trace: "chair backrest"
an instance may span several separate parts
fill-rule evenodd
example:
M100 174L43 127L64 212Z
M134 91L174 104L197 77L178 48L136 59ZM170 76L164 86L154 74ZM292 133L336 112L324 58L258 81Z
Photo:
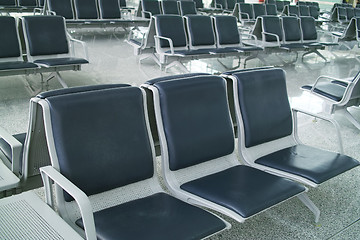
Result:
M215 0L215 8L226 9L227 9L227 1L225 0Z
M346 21L347 19L347 13L346 8L342 7L338 7L337 10L338 17L338 21Z
M177 2L175 1L161 1L162 13L165 14L171 14L180 15L180 14Z
M282 12L284 8L284 2L282 1L276 0L275 2L277 9L278 12Z
M253 8L252 4L246 3L239 3L239 15L241 20L254 20L254 17Z
M318 36L316 28L315 20L313 17L303 16L301 17L300 18L300 22L302 34L302 39L304 42L309 41L316 41L318 38Z
M227 9L230 10L234 10L235 6L237 2L236 0L226 0Z
M178 3L180 11L181 16L196 14L197 14L196 5L195 7L195 2L191 1L178 1Z
M302 40L301 29L300 25L299 18L292 16L283 16L281 19L282 26L284 39L285 42L299 42Z
M127 5L126 0L119 0L119 5L122 9L122 7L127 7Z
M73 10L72 1L70 0L47 0L48 2L48 6L49 10L55 12L56 14L57 15L62 16L66 19L75 19Z
M96 0L73 0L74 7L77 19L98 19L99 17L98 11L97 4Z
M187 15L186 17L185 15L187 29L188 31L189 43L190 49L209 48L216 48L215 36L214 29L212 23L211 17L210 16L200 15Z
M276 0L266 0L265 3L268 4L274 4L275 6L276 2L275 4Z
M215 26L216 40L218 47L237 46L242 43L240 41L240 36L237 25L237 18L234 16L225 16L215 15L217 16L213 16L214 26Z
M66 29L65 21L62 16L53 16L49 15L47 16L24 16L22 19L25 40L27 51L27 56L29 61L33 61L39 58L45 58L43 57L49 58L60 55L69 56L70 52Z
M356 8L355 7L354 12L355 17L360 17L360 8Z
M253 4L254 18L257 18L259 16L267 15L266 12L265 5L263 4Z
M286 87L285 72L281 69L274 69L262 69L254 71L245 71L233 74L237 83L236 96L236 100L237 111L241 111L236 115L241 116L242 120L238 119L238 125L244 133L243 143L247 148L289 136L293 133L293 126L292 115L288 98ZM269 103L270 98L273 102Z
M56 152L50 152L52 165L66 177L88 195L92 195L140 181L152 178L154 174L153 158L154 153L150 138L147 120L144 110L144 101L142 91L136 87L123 87L82 93L78 93L46 98L48 106L45 110L48 117L45 122L49 127L47 131L47 136L53 136L48 140L49 146L53 146ZM71 197L65 194L65 201L72 201ZM117 173L111 174L115 168Z
M117 0L98 0L98 5L100 14L100 18L105 19L119 19L121 18L121 14L120 10L119 1Z
M20 45L20 39L19 37L17 23L14 17L6 16L0 16L0 28L5 33L0 35L0 62L12 60L13 61L22 61L22 51Z
M282 41L283 37L281 25L280 18L276 16L263 16L261 17L262 21L262 31L265 32L273 34L276 34L278 37L279 35L279 41ZM269 35L265 35L265 37L264 37L266 42L272 42L277 41L276 37L274 36Z
M158 1L148 1L145 0L141 1L142 9L142 16L145 18L150 18L150 17L161 13L160 5ZM151 14L151 15L149 14L150 12Z
M320 12L316 6L311 5L310 7L309 5L309 10L310 16L316 19L318 19L318 18L320 14Z
M271 15L275 16L277 15L277 11L276 6L275 4L265 4L266 11L266 15Z
M30 7L34 7L38 6L37 0L18 0L18 4L19 6Z
M298 5L299 15L300 16L310 16L310 12L309 7L305 5L304 7L304 5L300 5L299 7Z
M196 7L197 8L204 8L204 4L202 0L194 0Z
M288 16L298 16L299 14L299 8L298 8L299 6L290 5L286 7L288 10Z
M297 0L296 5L306 5L306 2L302 1L298 1Z
M154 16L155 21L155 25L156 35L169 38L172 39L174 48L175 47L180 47L187 48L188 43L187 42L185 27L183 19L181 16L173 15L158 15ZM163 48L168 48L170 44L166 41L161 39L160 42L160 47Z
M348 7L347 9L346 7L347 19L349 20L355 16L355 12L353 7Z
M196 76L183 79L155 83L154 86L159 92L160 111L157 110L158 106L156 103L155 108L157 115L158 127L160 120L166 131L160 132L160 136L167 145L167 151L163 148L161 154L168 157L168 167L170 171L177 171L189 167L216 159L233 153L234 149L234 136L230 114L227 100L225 80L217 76Z
M16 0L1 0L0 2L0 6L17 6L17 4Z

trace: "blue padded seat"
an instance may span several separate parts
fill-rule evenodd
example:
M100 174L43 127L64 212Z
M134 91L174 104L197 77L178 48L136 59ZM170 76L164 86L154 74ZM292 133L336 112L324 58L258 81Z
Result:
M188 29L189 33L189 37L192 46L197 47L195 46L214 45L215 43L215 35L212 23L211 18L210 16L200 15L187 15L185 19L186 19Z
M324 46L333 46L338 45L338 43L330 42L318 42L317 38L318 38L317 30L316 28L315 19L312 17L307 16L304 16L300 17L300 22L302 33L302 39L307 42L303 43L309 47L316 48L321 48Z
M175 47L183 47L187 46L185 28L183 19L181 16L173 15L160 15L156 16L155 21L157 31L157 35L164 37L166 37L172 39L174 48ZM169 47L169 42L161 39L160 41L160 45L162 48Z
M278 12L282 12L284 8L284 2L282 1L276 0L275 3L276 7Z
M148 12L150 12L152 16L156 15L161 14L160 6L158 1L157 0L153 1L148 1L145 0L141 1L142 6L142 10ZM145 13L144 17L146 18L150 18L151 16L147 13Z
M310 11L308 6L306 6L300 5L299 7L298 5L299 16L310 16Z
M248 3L240 3L239 6L240 13L239 13L241 17L242 20L254 20L254 15L252 7L252 5Z
M8 16L0 16L0 27L4 33L5 32L7 33L5 34L1 34L0 37L0 58L17 57L19 57L21 53L20 52L19 39L18 41L17 28L15 18Z
M255 19L259 16L261 16L266 15L266 11L265 6L264 4L253 4L254 17Z
M66 19L74 19L74 14L71 0L47 0L49 9L50 10L56 13L56 15L62 16Z
M38 0L18 0L18 4L19 6L28 7L36 7L38 6L37 1Z
M280 69L275 69L270 71L267 69L260 69L255 72L250 72L246 71L233 74L238 80L239 102L244 123L245 139L245 146L250 147L283 137L290 135L292 132L292 118L291 111L286 92L285 79L285 73ZM273 85L278 81L283 81L284 84ZM270 104L268 103L269 99L276 102ZM251 81L246 81L246 79L251 79ZM276 106L276 108L271 108L271 106ZM264 121L264 116L266 116L266 121Z
M301 31L299 21L297 17L289 16L283 16L281 19L284 32L284 37L285 41L301 41Z
M209 175L181 185L181 189L185 190L192 193L200 196L206 199L233 210L245 218L249 217L263 210L287 199L304 191L304 187L290 180L265 173L253 168L243 165L239 165L215 174Z
M4 152L3 153L10 162L12 161L12 153L10 145L4 140L5 139L0 138L0 151ZM26 135L26 133L19 133L21 134L16 134L12 136L17 140L24 146ZM21 157L22 155L22 150L20 155Z
M197 8L204 8L204 4L202 0L194 0L196 7Z
M317 184L320 184L342 173L359 165L358 161L348 156L342 154L326 151L308 146L304 145L297 145L292 147L283 149L255 160L255 163L259 164L283 171L298 175L308 179Z
M180 240L185 239L201 239L215 232L222 230L225 226L223 222L213 215L206 212L198 208L178 200L164 193L158 193L145 198L139 199L94 213L95 225L98 239L158 239L156 240L176 239ZM79 226L83 227L82 218L76 222Z
M46 99L49 105L54 142L59 163L60 172L89 196L91 195L151 178L154 174L154 166L152 149L146 122L142 92L138 87L122 87L62 95L55 95ZM174 198L164 193L155 193L155 194L95 212L94 220L98 239L179 239L204 238L227 227L224 222L212 214ZM81 218L75 222L79 227L84 227ZM134 189L134 191L142 191L142 189Z
M42 59L36 60L33 62L41 65L41 64L45 65L49 67L56 66L62 66L71 65L84 64L89 63L86 59L70 57L68 58L58 58Z
M293 124L291 111L287 94L286 85L285 74L283 70L274 68L254 71L246 71L235 74L238 84L239 102L241 114L243 120L245 143L245 147L251 147L288 136L293 133ZM266 155L256 160L255 163L301 176L319 184L348 170L359 165L358 161L342 154L334 153L299 144Z
M0 4L0 6L16 6L16 1L14 0L2 0Z
M86 96L79 98L80 93L69 94L47 98L51 108L57 108L57 114L51 114L52 126L57 126L53 129L55 146L57 150L60 172L88 195L94 194L149 178L153 175L152 155L147 133L144 132L145 118L137 117L143 115L143 101L140 89L133 87L118 88L87 92ZM91 116L91 112L97 112L102 118L95 118ZM127 114L120 111L114 111L115 108L128 109ZM108 174L115 168L117 174ZM64 195L67 201L71 200L70 196ZM93 111L87 111L90 105ZM83 129L92 129L92 131L83 131ZM127 163L123 163L120 159L125 159ZM65 118L69 113L72 118ZM112 99L111 103L107 99ZM83 170L86 165L86 171Z
M161 115L168 153L169 169L175 171L193 166L232 154L234 150L234 133L228 105L225 80L217 76L195 76L171 81L158 82L154 84L159 93ZM267 208L305 191L305 187L290 180L278 177L244 165L234 165L224 170L219 170L211 174L183 183L179 187L183 190L231 210L245 218L249 217Z
M276 16L262 16L263 31L266 32L278 35L279 37L279 41L282 41L283 37L280 20L280 18ZM276 37L274 36L269 35L265 35L265 39L267 42L271 42L276 41Z
M277 11L276 6L275 4L265 4L266 10L266 15L270 15L275 16L277 15Z
M12 61L10 62L0 62L0 71L12 70L29 69L35 69L39 67L36 64L27 62L17 61Z
M195 3L194 1L178 1L180 12L182 16L191 15L197 14Z
M120 10L119 1L117 0L98 0L98 4L101 18L104 19L119 19L121 18L121 14Z
M346 89L346 85L345 87L341 85L335 83L329 82L325 82L323 83L319 83L317 84L315 90L314 88L314 92L324 96L335 101L339 101L342 99ZM311 90L312 86L310 85L306 85L301 87L301 88L307 90Z
M74 0L73 2L76 14L76 18L79 19L99 19L96 3L97 5L96 0Z
M175 1L161 1L162 10L163 14L171 14L180 15L180 14L177 2Z

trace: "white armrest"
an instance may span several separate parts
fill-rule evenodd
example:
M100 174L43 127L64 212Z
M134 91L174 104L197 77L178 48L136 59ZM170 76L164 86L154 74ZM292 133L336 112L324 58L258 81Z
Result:
M97 240L93 214L92 207L89 199L86 194L75 185L71 182L54 168L51 166L47 166L40 168L41 175L44 183L46 200L47 204L53 207L52 188L50 183L50 179L52 180L74 198L79 207L83 222L85 231L86 239L89 240Z
M342 139L339 125L336 121L329 117L322 115L309 112L305 110L294 108L292 108L294 119L294 124L297 129L297 113L301 113L317 118L327 121L333 124L336 130L337 137L338 139L338 143L339 153L343 154L344 153ZM295 136L299 142L300 142L298 138L297 133Z
M262 32L263 37L263 41L266 42L265 37L265 35L268 35L276 37L278 47L279 45L280 47L280 40L278 35L276 34L266 32Z
M69 37L69 39L71 42L80 44L82 46L86 61L87 60L89 60L88 53L88 51L86 43L82 41L75 39L70 36L71 35L67 33ZM75 56L75 50L74 45L76 44L72 44L72 51Z
M156 35L154 36L156 43L156 48L160 50L162 47L160 45L160 40L158 39L162 39L165 40L169 42L170 50L171 54L174 54L174 51L173 42L171 38L164 37Z
M0 128L0 138L1 138L10 145L12 155L11 164L11 171L14 172L18 177L19 175L20 167L20 163L22 160L22 156L20 156L20 155L22 148L22 143L21 143L9 133L4 129L1 126Z

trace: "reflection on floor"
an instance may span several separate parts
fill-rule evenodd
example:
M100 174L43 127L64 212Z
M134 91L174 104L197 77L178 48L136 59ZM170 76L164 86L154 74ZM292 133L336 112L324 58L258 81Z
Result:
M226 218L232 225L232 229L210 239L334 239L359 239L360 225L360 193L359 189L360 179L360 168L357 168L327 182L315 189L309 189L309 196L321 210L320 224L315 225L312 213L295 198L256 216L241 224ZM121 33L116 37L108 35L82 36L83 40L87 42L89 51L90 61L89 66L84 66L80 72L65 72L61 75L69 86L75 86L108 83L127 83L137 86L152 78L165 75L182 73L175 68L170 69L168 73L162 72L156 64L150 60L146 60L140 65L136 56L133 55L133 49L124 42L125 35ZM313 83L319 75L329 75L335 77L344 77L353 76L360 68L360 64L350 55L345 52L337 52L338 59L327 51L321 52L331 61L327 63L317 56L307 56L305 62L298 60L296 64L281 67L286 71L288 92L292 105L316 112L321 106L321 100L312 98L300 90L301 85ZM11 77L1 77L0 84L0 125L11 133L17 133L26 131L28 118L28 101L40 88L56 89L61 87L56 81L52 81L48 87L39 84L39 76L29 76L27 82L23 77L15 76ZM337 141L334 128L326 122L312 118L301 116L299 120L300 138L305 143L335 151L337 150ZM343 118L338 117L341 128L345 153L360 160L360 131ZM194 61L186 65L193 72L219 73L226 70L214 59L204 61ZM256 59L249 61L247 68L252 67L262 66L261 62ZM274 65L282 65L277 58L271 56L266 59ZM232 64L233 59L221 59L228 65ZM355 116L360 117L360 112L354 111Z

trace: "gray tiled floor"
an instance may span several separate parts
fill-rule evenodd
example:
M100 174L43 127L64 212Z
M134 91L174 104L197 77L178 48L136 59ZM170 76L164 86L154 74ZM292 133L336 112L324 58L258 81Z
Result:
M360 239L360 193L359 189L360 177L360 167L327 182L315 189L309 189L309 196L320 209L321 213L320 223L316 225L310 211L297 199L293 199L253 217L241 224L226 218L232 225L232 229L211 238L212 239ZM133 55L133 49L124 42L124 34L117 34L117 38L107 35L97 34L95 38L90 35L85 35L81 38L87 42L91 63L79 72L63 72L63 77L69 86L75 86L108 83L129 83L137 86L149 79L170 74L179 74L178 69L171 69L169 73L162 72L157 65L149 60L140 65L136 56ZM341 58L336 59L328 52L324 51L323 53L332 61L325 64L322 59L314 56L308 56L305 63L298 61L296 65L283 67L287 74L287 85L291 103L306 109L315 109L319 104L313 99L307 98L299 88L304 84L313 83L318 76L326 74L336 77L343 77L352 76L360 69L360 65L355 59L340 52ZM25 79L19 76L0 78L0 125L11 133L17 133L26 131L28 118L28 101L35 94L28 89ZM300 137L305 143L327 149L337 151L335 132L329 123L303 116L299 118ZM342 131L345 153L360 160L360 131L341 117L337 117ZM205 71L213 73L221 72L225 70L215 59L204 61L196 61L189 65L192 71ZM29 76L29 81L33 87L38 89L41 87L38 76ZM249 61L248 67L262 66L258 60ZM50 83L49 89L61 88L55 80ZM270 57L270 62L276 65L280 63L276 58ZM354 113L360 120L360 111Z

